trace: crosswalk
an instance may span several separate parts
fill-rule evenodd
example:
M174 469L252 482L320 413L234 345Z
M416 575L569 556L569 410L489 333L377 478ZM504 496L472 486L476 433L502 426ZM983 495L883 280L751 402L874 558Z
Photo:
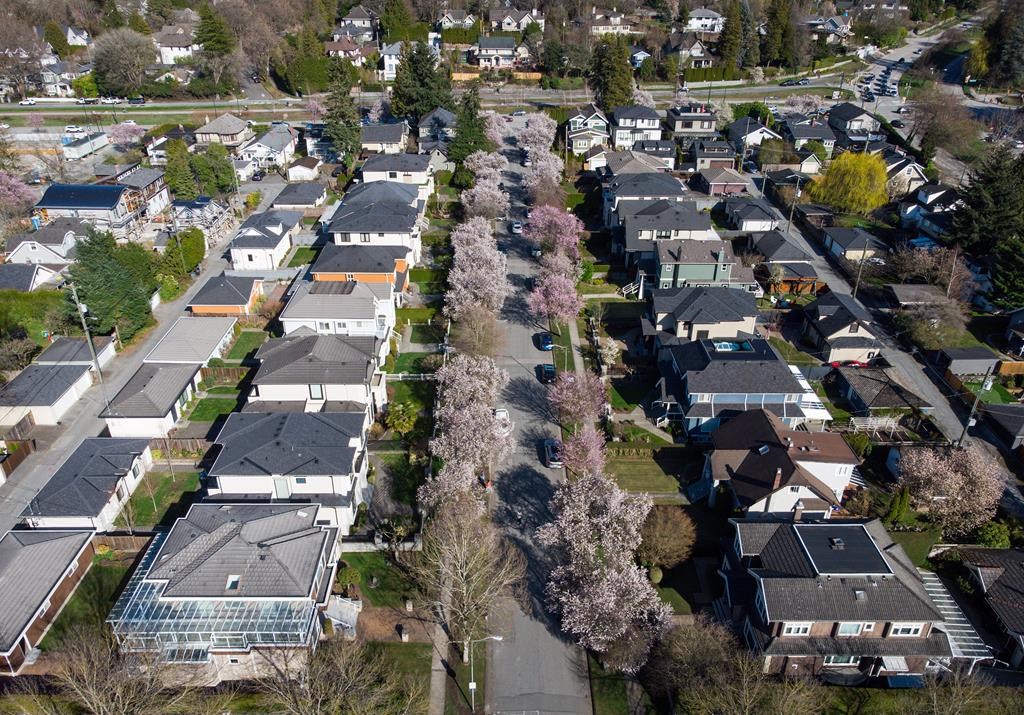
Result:
M918 570L924 582L927 593L944 617L942 628L948 635L954 657L973 658L987 658L992 656L991 650L983 641L936 574L922 569Z

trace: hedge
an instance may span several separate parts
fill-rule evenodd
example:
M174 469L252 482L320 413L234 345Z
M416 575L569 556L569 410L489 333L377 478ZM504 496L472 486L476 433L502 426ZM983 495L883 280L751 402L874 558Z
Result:
M684 74L686 83L695 82L728 81L747 78L750 74L746 71L730 66L724 67L718 66L707 68L687 68Z
M444 44L473 44L477 42L480 32L478 26L470 28L457 28L443 29L441 33L441 39Z

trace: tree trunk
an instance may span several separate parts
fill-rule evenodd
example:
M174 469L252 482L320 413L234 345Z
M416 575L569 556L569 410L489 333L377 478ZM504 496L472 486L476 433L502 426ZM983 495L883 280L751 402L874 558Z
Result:
M470 639L463 640L463 651L462 656L463 664L468 664L470 656L469 654L470 646Z

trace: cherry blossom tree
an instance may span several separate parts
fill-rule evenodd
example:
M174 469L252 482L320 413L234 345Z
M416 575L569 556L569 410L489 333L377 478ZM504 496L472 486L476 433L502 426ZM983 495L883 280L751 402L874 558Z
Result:
M436 376L439 403L457 408L474 404L484 404L488 406L495 404L501 391L508 382L508 374L490 358L464 355L456 355L437 371Z
M528 297L528 306L531 312L539 318L563 322L576 318L583 306L582 300L575 290L575 282L567 276L551 275L545 275L538 279L534 288Z
M464 162L464 167L473 173L476 182L485 181L492 181L499 184L501 178L501 172L508 167L508 160L498 152L484 152L479 150L470 154Z
M486 139L494 145L499 147L503 144L504 138L504 121L498 113L492 111L482 112L482 116L484 123L484 134Z
M945 535L953 537L963 536L993 518L1005 485L999 473L1000 467L993 458L976 449L907 448L901 451L899 467L899 484L908 488L914 507L928 512L929 518L941 527Z
M326 114L326 107L321 101L315 98L309 98L306 103L306 111L310 114L312 122L320 122Z
M548 391L548 400L561 421L565 423L571 422L594 423L602 413L607 400L607 389L605 383L596 375L591 372L576 373L572 372L560 372Z
M468 465L462 462L455 461L445 463L437 472L426 480L418 489L417 496L420 505L426 512L434 512L446 504L461 500L464 495L470 494L475 482L475 473ZM478 511L483 512L483 504L478 500L464 500L466 505L476 504Z
M561 252L576 260L579 256L579 244L584 228L582 222L578 218L561 207L555 206L539 206L533 210L525 228L524 235L534 244L546 252Z
M561 179L564 166L561 158L547 150L540 152L530 152L532 164L529 172L523 177L523 184L532 198L534 203L538 205L547 205L551 203L548 199L561 194ZM564 201L559 201L556 205L560 206L564 205Z
M500 189L497 183L492 181L483 181L477 180L474 186L462 192L461 199L465 213L469 217L482 217L488 219L494 219L506 215L509 209L509 199L506 193Z
M140 126L133 123L119 123L111 127L107 133L110 140L115 146L122 147L128 146L136 142L145 134L145 130Z
M567 438L563 443L560 455L563 463L570 472L580 476L592 474L602 474L606 465L605 442L603 434L592 424L586 424L574 434Z
M542 274L547 275L565 276L571 279L574 283L580 280L582 269L580 262L561 252L550 252L542 254L540 261Z
M27 184L17 177L7 172L0 171L0 217L8 218L23 215L36 203L35 193Z
M635 104L641 106L653 109L655 109L657 105L650 92L638 86L634 88L632 97Z
M550 149L554 142L557 130L557 122L545 113L536 112L528 115L525 127L517 134L517 144L528 153L531 159L535 161L534 156Z
M468 246L482 245L497 246L491 224L487 219L480 217L473 217L460 224L451 231L450 238L454 251L458 252Z
M389 105L385 102L383 98L378 98L370 108L368 111L367 117L370 123L380 123L389 113Z
M651 647L667 626L670 611L659 597L642 569L635 564L635 552L641 541L641 528L652 505L648 495L627 495L605 476L588 474L559 486L551 503L554 520L538 529L537 538L555 561L546 588L549 605L560 615L562 630L580 645L598 653L608 665L627 672L635 672L645 663Z
M445 296L445 312L457 321L470 305L481 305L493 311L498 311L511 290L507 275L505 255L498 250L491 240L491 245L481 242L468 244L460 248L456 248L452 267L448 276L449 288Z

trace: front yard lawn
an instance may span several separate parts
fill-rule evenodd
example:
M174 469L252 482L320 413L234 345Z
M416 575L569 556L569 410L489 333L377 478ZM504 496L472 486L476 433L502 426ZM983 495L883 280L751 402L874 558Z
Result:
M405 325L412 323L429 323L439 311L436 307L428 306L426 307L409 307L396 309L396 330L401 332Z
M445 336L443 328L432 324L413 324L411 327L411 342L419 344L433 344L443 342Z
M346 564L356 569L360 574L359 592L373 607L404 609L405 598L414 596L416 589L411 580L379 552L362 552L358 553L344 553L343 560ZM371 582L375 577L377 581L376 587L371 587Z
M604 670L598 661L592 656L588 656L589 665L590 685L594 715L619 715L629 712L629 705L625 683L622 673L612 670Z
M777 336L770 336L769 341L770 345L777 350L783 359L788 363L796 365L820 365L822 361L809 354L802 351L786 340Z
M379 458L385 469L389 478L391 495L394 500L405 504L411 507L415 507L418 488L423 484L425 475L422 467L410 463L408 453L392 453L388 454L380 454Z
M268 338L268 334L264 331L248 330L243 330L238 336L234 344L228 353L227 358L233 360L243 360L252 356L255 352Z
M631 411L639 405L655 386L656 379L646 379L638 375L627 378L612 378L610 382L609 397L613 408L617 410Z
M409 275L410 281L417 285L421 294L441 294L445 292L445 286L446 272L442 270L431 269L427 268L412 268Z
M208 397L200 400L192 411L188 418L191 422L212 422L233 412L239 407L239 399L215 397Z
M981 391L982 383L979 381L965 383L965 386L975 394L980 394L982 402L990 404L1008 404L1015 403L1016 400L999 381L993 381L991 388L985 391Z
M663 447L637 455L627 455L615 454L615 450L611 450L608 457L608 472L622 489L631 492L667 493L673 494L679 491L681 482L685 484L688 474L699 465L700 457L688 448L678 447Z
M116 521L121 528L147 529L160 524L165 524L180 515L191 502L199 488L199 472L150 472L145 475Z
M319 250L312 247L304 246L298 248L287 267L298 267L312 263L318 256Z
M435 393L435 384L431 381L411 381L402 381L388 382L387 390L390 402L411 402L418 410L430 410L433 405Z
M40 644L40 648L45 651L51 651L59 649L62 639L82 628L97 628L101 627L114 604L122 582L130 569L129 565L107 555L95 555L90 569L85 575Z
M934 528L923 531L889 531L893 541L901 545L913 563L917 566L924 568L929 568L927 557L930 550L934 544L938 542L940 535L939 529Z
M372 654L381 656L399 675L408 677L412 682L417 684L425 693L429 691L429 685L432 661L432 645L427 643L375 642L367 642L367 649Z
M397 373L421 373L425 372L422 363L425 358L429 357L434 353L418 352L408 352L400 355L395 358L390 372Z

